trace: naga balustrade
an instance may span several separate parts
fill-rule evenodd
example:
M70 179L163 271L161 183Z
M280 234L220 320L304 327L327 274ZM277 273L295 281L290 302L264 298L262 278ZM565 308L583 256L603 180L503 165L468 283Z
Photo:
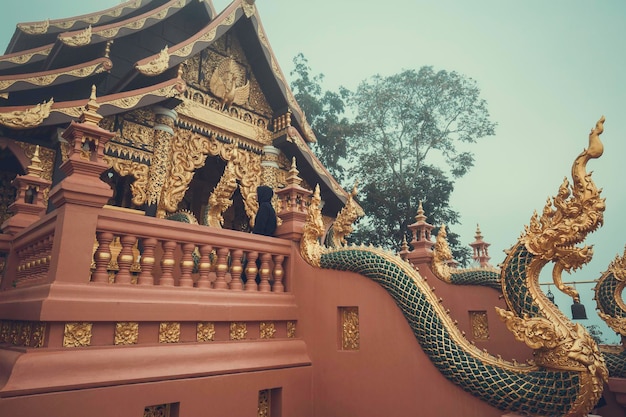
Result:
M98 217L96 237L97 247L94 252L90 283L132 284L143 286L189 287L205 289L283 293L289 289L289 277L284 277L291 250L291 242L284 240L235 231L148 217L104 207Z

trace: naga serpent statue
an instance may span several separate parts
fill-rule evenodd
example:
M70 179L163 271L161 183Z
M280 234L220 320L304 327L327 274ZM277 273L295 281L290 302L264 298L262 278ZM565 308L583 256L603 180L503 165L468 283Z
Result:
M599 316L605 321L610 328L623 337L626 336L626 306L622 297L622 293L626 284L626 248L624 254L615 258L610 264L606 272L604 272L598 280L595 289L595 297ZM607 365L610 377L626 378L626 351L622 351L618 353L612 352L603 352Z
M409 323L417 340L432 362L447 379L494 407L504 411L534 416L560 416L583 417L594 407L601 396L608 374L603 357L594 341L583 327L570 321L546 297L539 287L539 271L550 261L554 262L553 278L557 287L578 301L578 295L574 289L563 285L560 273L578 268L590 260L592 252L590 247L578 248L574 246L584 240L587 234L597 229L603 222L604 202L586 170L588 160L600 157L604 149L598 137L603 131L603 117L589 135L589 147L576 158L572 168L573 186L565 180L556 197L547 203L541 216L533 215L529 226L511 249L501 267L500 276L501 289L509 310L498 309L498 313L517 339L524 342L534 350L534 361L524 364L509 362L482 351L466 339L428 284L416 269L396 255L377 248L350 246L326 248L319 243L324 231L320 206L319 187L315 192L310 205L301 243L301 254L308 263L315 267L356 272L377 282L391 295Z

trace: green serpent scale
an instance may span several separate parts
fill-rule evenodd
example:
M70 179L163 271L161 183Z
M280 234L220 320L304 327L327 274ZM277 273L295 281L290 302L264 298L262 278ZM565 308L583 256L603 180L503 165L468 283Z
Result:
M321 254L320 266L324 268L356 272L369 278L381 285L392 297L406 318L417 340L432 362L445 377L468 392L500 410L529 415L555 416L567 414L579 394L580 386L579 373L571 371L560 371L507 363L482 352L465 341L442 308L432 301L437 299L418 273L401 259L376 249L349 247L329 250ZM518 272L515 282L516 294L514 299L521 309L530 307L532 312L537 312L524 287L524 276ZM522 271L533 256L517 247L517 252L511 254L509 265L513 270Z
M616 299L617 290L621 283L612 272L608 271L598 282L595 289L595 296L598 307L601 312L613 318L626 318L626 311L620 307Z
M452 272L450 278L450 283L456 285L468 285L485 286L500 290L501 290L500 274L497 271L489 269L471 269L469 270L465 270Z

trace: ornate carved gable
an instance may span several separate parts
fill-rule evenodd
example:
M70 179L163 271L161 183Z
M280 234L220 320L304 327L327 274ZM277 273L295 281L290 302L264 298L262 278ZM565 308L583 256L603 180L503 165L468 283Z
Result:
M189 89L187 96L195 102L199 102L211 108L219 110L252 124L268 126L273 113L271 108L261 89L259 82L256 78L242 48L237 35L231 31L215 41L211 46L183 63L183 78L187 83ZM239 94L245 89L247 94Z

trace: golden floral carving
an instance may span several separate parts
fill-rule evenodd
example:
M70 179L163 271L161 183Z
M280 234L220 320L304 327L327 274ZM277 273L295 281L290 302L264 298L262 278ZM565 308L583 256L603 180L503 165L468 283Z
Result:
M242 322L231 322L230 325L230 340L242 340L246 338L247 332L247 328L246 323Z
M31 52L25 52L21 54L12 56L8 56L0 57L0 62L8 62L16 64L22 64L26 63L36 56L41 56L42 58L48 56L52 48L50 45L48 48L41 49Z
M12 322L7 320L3 320L0 324L0 343L8 343L9 341L9 336L11 328L11 324Z
M161 322L159 328L159 343L178 343L180 340L180 326L181 326L179 322Z
M197 341L200 342L214 341L215 333L215 327L214 323L210 322L197 322Z
M241 6L246 17L249 18L253 16L255 12L255 6L253 0L252 2L248 2L244 0L243 2L242 0Z
M115 329L115 334L114 345L128 345L137 344L138 342L139 322L117 322Z
M143 149L148 151L152 151L154 146L154 130L150 127L146 126L126 120L123 124L122 129L121 136L113 138L115 141L132 145L133 147Z
M263 339L270 339L274 338L276 332L275 323L273 322L260 322L260 338Z
M340 309L342 337L341 338L341 350L358 350L360 346L359 316L358 307L341 307Z
M223 213L232 205L233 201L231 198L237 187L237 180L234 167L232 161L228 163L220 180L209 197L208 203L207 224L210 226L218 228L222 228L224 222Z
M485 340L489 339L489 329L487 311L470 311L470 321L473 335L474 339L481 340Z
M90 24L87 28L79 32L72 36L59 36L59 40L65 44L74 47L87 45L91 42L92 32L92 27Z
M290 338L295 338L296 336L296 322L290 321L288 321L287 324L287 337Z
M32 324L31 341L30 346L32 347L39 348L44 346L46 329L46 322L35 322Z
M141 73L145 75L151 76L155 76L160 74L168 69L169 59L168 47L166 46L160 52L157 57L145 64L141 65L136 64L136 69Z
M44 101L31 108L22 111L0 112L0 124L9 127L17 129L22 129L34 127L39 125L49 116L52 105L54 102L52 98L48 101Z
M139 206L145 203L147 197L146 192L148 180L148 173L149 169L148 165L141 163L123 159L115 158L105 155L103 160L108 166L112 168L121 176L131 175L135 178L134 182L130 184L130 187L133 198L132 200L135 205Z
M92 332L92 328L93 324L86 322L74 322L70 323L65 323L63 345L65 347L82 347L89 346L91 342Z

